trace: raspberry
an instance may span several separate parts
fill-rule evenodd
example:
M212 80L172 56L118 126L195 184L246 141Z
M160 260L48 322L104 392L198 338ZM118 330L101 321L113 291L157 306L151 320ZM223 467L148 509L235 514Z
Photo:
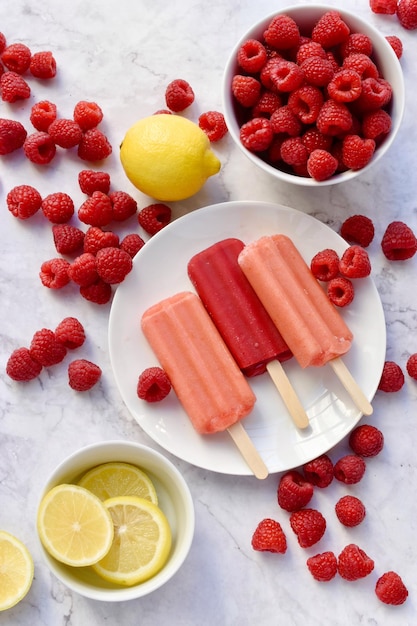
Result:
M381 14L394 15L397 10L397 4L398 0L369 0L369 4L371 9L373 13Z
M33 105L31 109L30 120L35 129L39 131L47 132L49 127L51 123L55 121L57 117L57 108L55 104L47 100L43 100Z
M29 70L35 78L44 79L50 79L55 77L57 70L56 61L51 51L40 51L32 55L30 63Z
M292 512L290 516L290 524L292 529L296 535L299 545L304 548L310 547L319 541L325 533L326 527L326 520L320 512L314 509L306 509Z
M408 30L412 30L417 29L417 4L416 0L399 0L397 8L397 17L400 23L404 28Z
M168 109L177 113L182 111L189 107L194 102L195 96L190 84L185 79L174 79L167 87L165 93L165 101Z
M399 221L394 221L389 224L386 229L381 242L382 250L387 259L392 261L405 260L413 257L417 250L417 240L411 228L403 222Z
M140 374L137 385L137 394L139 398L148 402L158 402L164 399L169 393L171 389L171 383L167 374L161 367L149 367Z
M362 91L360 96L356 102L361 113L363 113L385 107L390 101L392 97L392 87L386 80L379 78L367 78L362 81Z
M6 372L9 377L18 382L26 382L35 378L42 372L42 365L32 357L29 349L24 346L13 351L8 360L6 366Z
M401 58L403 54L403 46L402 42L400 38L394 35L390 35L392 36L386 36L386 39L391 46L395 53L398 59L402 59Z
M285 534L279 522L269 518L264 518L257 526L253 534L251 542L252 548L257 551L268 551L268 552L284 554L287 549L287 543Z
M352 454L348 454L339 459L334 466L334 475L336 479L345 484L356 484L362 479L366 469L366 465L363 459L357 455Z
M396 363L392 361L386 361L384 364L383 370L380 381L377 389L388 393L397 392L403 387L405 380L403 372L400 366Z
M46 261L42 263L39 275L42 283L46 287L53 289L60 289L67 285L70 281L68 271L70 264L67 260L60 258L54 258Z
M117 284L122 282L132 268L132 259L130 255L122 249L114 247L108 247L98 250L96 257L96 267L99 277L105 282L111 284Z
M56 340L65 346L65 348L72 350L81 347L85 340L85 333L84 328L77 318L73 317L65 317L58 325L55 330L55 334Z
M87 195L91 196L95 191L100 191L105 194L109 193L111 181L110 180L110 175L106 172L90 170L81 170L78 175L78 180L81 191Z
M348 544L338 556L338 571L340 576L346 580L351 581L357 580L365 577L371 573L374 568L374 562L371 558L367 556L365 552L355 544Z
M389 571L385 573L376 581L375 592L378 598L384 603L390 605L402 605L406 600L408 595L408 591L401 578L395 571Z
M363 247L368 247L373 240L375 232L374 225L371 219L363 215L353 215L348 218L342 223L340 231L341 236L347 241L351 243L355 243Z
M290 165L295 166L300 166L307 163L308 153L307 149L303 143L301 137L291 137L284 140L281 146L281 157L284 162Z
M336 73L328 84L327 88L329 96L334 100L338 102L351 102L359 98L362 90L361 76L353 69L345 68Z
M274 56L268 60L262 69L259 76L260 81L262 86L271 91L276 91L276 88L272 81L271 77L271 73L272 69L276 67L282 60L282 56Z
M341 44L348 39L350 32L348 25L344 22L339 13L335 10L330 10L322 15L313 28L311 35L312 40L321 44L323 48L328 49Z
M8 154L22 147L27 136L27 132L21 123L17 121L3 118L0 118L0 155Z
M304 475L306 479L315 486L322 488L326 488L332 481L334 477L333 470L333 464L329 456L324 454L304 464L303 469Z
M100 191L94 191L91 197L90 197L78 208L78 217L83 223L94 226L105 226L109 224L113 217L113 206L109 197L104 193Z
M96 304L103 305L109 302L111 298L112 294L111 286L100 279L91 284L87 286L80 286L80 295L85 299Z
M368 254L365 249L358 245L350 245L344 252L340 260L339 267L340 273L344 276L350 278L363 278L367 276L371 273L371 263Z
M70 254L74 252L77 252L83 248L85 234L78 228L68 224L54 224L52 227L53 238L55 247L58 253L63 254Z
M296 114L291 109L288 105L284 105L275 110L271 116L270 121L270 125L272 133L279 134L284 133L292 137L301 135L302 125ZM264 126L267 130L268 125ZM250 122L246 123L250 125Z
M113 213L113 220L121 222L131 217L136 214L137 208L137 203L135 199L128 193L123 191L114 191L109 194L109 197L112 203Z
M249 39L240 46L237 55L237 61L239 66L247 73L255 73L260 72L267 60L267 52L262 43L255 39Z
M338 500L335 506L335 510L337 517L342 524L347 527L354 527L361 523L365 517L366 513L365 507L361 501L356 497L350 495L346 495Z
M312 56L314 57L309 57L302 62L300 67L304 74L306 81L310 84L319 87L323 87L329 84L334 75L334 71L333 64L326 58L322 58L318 56Z
M48 132L55 144L65 149L69 149L75 147L80 143L82 136L82 131L79 125L71 119L56 119L48 126Z
M281 478L278 486L277 495L278 504L283 509L289 512L297 511L307 505L310 501L313 495L313 486L301 473L296 470L286 472Z
M227 133L228 131L224 116L222 113L215 111L209 111L201 114L198 119L198 124L201 129L205 132L210 142L216 142L223 138Z
M29 68L31 57L31 51L24 43L15 43L6 47L1 56L1 60L6 68L11 71L21 74L25 73Z
M355 71L359 75L362 80L369 78L378 79L379 75L377 67L370 58L370 57L364 54L360 53L353 53L344 58L342 70L346 70Z
M289 94L288 101L288 107L299 119L304 124L313 124L316 120L323 104L323 96L321 90L312 85L303 85Z
M43 213L48 220L56 224L62 224L68 222L74 214L74 203L71 197L67 194L63 192L57 192L48 195L43 200L41 206Z
M283 58L280 62L271 67L270 74L270 79L272 83L272 88L280 92L291 92L300 87L304 80L304 72L302 68L295 63L284 59Z
M417 353L413 353L415 354L410 355L407 361L406 365L406 369L409 376L414 379L417 380Z
M258 102L261 91L261 84L256 78L249 76L235 75L232 80L232 93L235 99L243 106L248 108L253 106Z
M296 55L296 62L300 65L307 59L311 57L319 57L326 60L326 52L322 46L318 43L311 40L299 46Z
M80 101L74 106L73 117L74 121L79 125L83 132L96 128L103 118L103 114L102 110L98 104L94 102Z
M284 15L279 15L274 17L263 34L264 39L268 45L279 50L287 50L298 47L300 42L300 33L297 23L290 16Z
M364 457L373 457L380 453L384 445L384 438L382 432L374 426L368 424L364 424L356 427L351 433L349 437L349 445L355 454Z
M325 101L318 115L316 124L319 131L326 135L330 135L333 136L342 134L349 131L352 126L352 116L350 111L344 103L338 103L331 99Z
M33 163L40 165L45 165L51 162L56 153L56 146L49 134L42 131L37 131L27 136L27 137L23 145L23 149L26 156Z
M265 117L270 118L274 111L279 108L282 104L282 100L278 94L268 89L262 92L258 101L252 109L252 118L261 117Z
M82 253L71 263L68 269L68 274L71 280L80 286L84 287L93 284L98 279L98 275L96 267L96 257L90 253Z
M327 249L322 250L315 254L310 263L310 269L317 280L326 282L336 277L339 272L339 256L335 250L327 248Z
M307 169L309 176L320 182L328 179L336 172L338 164L337 160L329 151L321 149L315 149L310 154L307 161Z
M375 151L376 145L374 139L364 139L357 135L348 135L343 139L342 156L343 162L349 169L356 170L361 169L369 163Z
M33 359L39 362L42 366L47 367L60 363L66 355L66 347L56 339L55 334L52 330L43 327L42 329L34 333L30 346L30 353Z
M5 50L6 46L6 40L5 36L1 31L0 33L0 53L1 53Z
M138 251L145 245L145 241L136 233L132 233L125 236L120 243L120 248L126 251L133 259L136 255Z
M334 553L330 551L328 551L315 555L307 559L307 566L314 579L320 582L327 582L334 578L337 573L337 559Z
M85 132L78 146L78 156L83 160L92 162L104 160L112 153L112 147L107 137L97 128L92 128Z
M329 281L327 285L327 296L332 303L340 308L347 306L353 301L355 294L353 284L348 278L341 276L337 276Z
M101 368L97 365L85 359L79 359L71 362L68 367L68 374L69 386L76 391L86 391L91 389L99 380L101 378L102 372Z
M160 203L156 203L148 206L142 209L141 210L138 215L138 221L140 225L148 234L153 235L157 233L169 223L171 219L171 210L169 206Z
M8 193L6 199L8 210L16 217L20 219L27 219L34 215L40 208L42 203L42 198L39 192L33 187L29 185L20 185L11 189Z
M172 115L173 113L173 112L167 109L160 109L156 111L152 114L155 115L167 114Z
M347 57L351 54L357 53L364 54L369 57L372 55L373 50L373 46L372 41L369 36L362 33L351 33L347 39L340 46L340 52L343 58Z
M2 100L6 102L13 103L19 100L30 98L30 87L22 76L16 72L6 71L0 76L0 91Z
M111 231L103 231L100 227L94 226L90 226L85 234L84 240L83 251L95 255L100 249L108 247L119 247L119 236L115 233Z
M306 130L302 137L303 142L306 146L310 155L315 149L321 149L329 151L332 144L332 138L328 136L322 134L317 128L311 127Z

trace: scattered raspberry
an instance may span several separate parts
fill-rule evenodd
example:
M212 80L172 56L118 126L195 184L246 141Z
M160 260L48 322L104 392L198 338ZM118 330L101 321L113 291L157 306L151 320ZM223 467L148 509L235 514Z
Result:
M94 226L90 226L85 234L84 240L83 251L96 255L100 249L108 247L119 247L119 236L115 233L111 231L103 231L100 227Z
M371 219L363 215L353 215L348 218L342 223L340 231L341 236L348 242L357 244L365 248L369 246L373 239L375 232L374 225Z
M111 298L112 294L112 290L110 285L99 279L92 284L87 286L80 286L80 295L85 299L96 304L103 305L109 302Z
M403 386L405 381L403 372L400 366L396 363L392 361L386 361L384 364L383 370L379 384L377 389L388 393L399 391Z
M348 454L339 459L334 466L334 475L336 479L345 484L356 484L362 479L366 469L366 465L363 459L357 455L352 454Z
M20 185L11 189L8 193L6 199L8 210L16 217L23 220L27 219L34 215L40 208L42 203L42 198L39 192L33 187L29 185Z
M369 4L372 11L377 14L381 14L394 15L397 10L397 4L398 0L369 0Z
M352 102L357 99L358 99L362 91L361 76L353 69L346 68L337 72L327 86L329 96L338 102Z
M355 294L354 288L351 280L343 276L337 276L329 281L327 285L327 295L330 301L336 306L340 308L346 307L353 301Z
M34 104L31 109L30 120L35 129L43 132L47 132L49 127L51 123L55 121L57 117L57 108L55 104L46 100L44 100Z
M81 170L78 175L78 180L81 191L87 195L91 196L95 191L100 191L105 194L109 193L111 181L110 180L110 175L106 172L90 170Z
M305 84L290 93L288 99L288 107L297 117L303 124L312 124L316 122L319 113L323 104L323 95L320 89L313 85L309 85Z
M141 210L138 215L138 221L140 225L148 234L153 235L157 233L169 223L171 219L171 210L169 206L160 203L156 203L148 206L142 209Z
M48 132L55 144L65 149L69 149L75 147L80 143L82 136L82 131L79 125L71 119L65 119L63 118L54 120L48 127Z
M63 192L55 192L45 197L42 201L41 208L46 218L51 222L57 224L62 224L68 222L74 214L74 203L71 197L67 194Z
M350 495L346 495L338 500L335 506L335 510L337 517L342 524L347 527L353 527L359 525L365 517L366 513L365 507L361 501L356 497Z
M89 390L98 382L102 375L102 371L100 367L90 361L84 359L80 359L71 362L68 367L69 386L76 391L85 391Z
M74 106L73 117L74 121L79 125L83 132L85 132L96 128L103 118L103 112L99 105L95 102L81 101ZM95 158L90 160L96 160Z
M132 233L125 236L120 243L120 248L126 251L133 259L136 255L138 251L145 245L145 241L136 233Z
M205 132L210 142L216 142L223 138L227 133L228 131L224 116L221 112L215 111L209 111L201 114L198 120L198 124L201 129Z
M340 47L340 52L343 58L347 57L351 54L357 53L364 54L369 57L372 55L373 50L373 46L372 41L369 36L362 33L351 33L345 42L342 43Z
M279 506L283 509L289 512L297 511L307 505L310 501L313 495L313 485L299 472L295 470L287 472L281 477L277 491L277 498Z
M63 254L70 254L82 250L85 236L83 231L76 227L68 224L54 224L52 227L53 238L55 247L58 253Z
M388 225L382 239L381 244L382 250L387 259L392 261L405 260L413 257L417 250L417 240L411 228L403 222L399 221L394 221Z
M65 346L65 348L72 350L82 346L86 338L84 328L77 318L73 317L65 317L58 325L55 330L55 334L56 340Z
M334 68L332 62L326 58L322 58L318 56L310 56L301 63L300 68L304 74L305 80L311 85L319 87L325 87L330 84L334 76Z
M304 509L292 512L290 516L290 524L292 529L296 535L299 545L304 548L310 547L319 541L325 533L326 527L326 521L322 514L318 510L305 508L307 509Z
M331 99L325 101L318 115L316 124L319 131L326 135L334 136L343 134L349 131L352 126L352 115L347 106L343 103L338 103Z
M251 542L252 548L257 551L268 551L268 552L284 554L287 549L287 543L285 534L279 522L269 518L264 518L258 525L253 534Z
M304 464L303 469L304 475L306 479L315 486L322 488L326 488L332 481L334 477L333 470L333 464L329 456L324 454Z
M408 359L406 365L407 372L410 377L416 380L417 380L417 353L413 353Z
M334 578L337 573L337 559L334 553L330 551L328 551L318 554L307 559L307 566L314 579L320 582L327 582Z
M416 0L399 0L397 8L397 17L400 23L404 28L408 30L412 30L417 29L417 4Z
M310 263L310 267L311 271L317 280L326 282L336 277L339 272L339 256L335 250L329 248L322 250L315 254Z
M31 51L24 43L15 43L6 47L1 56L1 60L6 68L11 71L21 74L25 73L29 68L31 57Z
M3 118L0 118L0 155L8 154L22 147L27 136L27 132L21 123L17 121Z
M375 592L378 598L384 603L390 605L402 605L406 600L408 595L408 591L401 578L395 571L388 571L381 576L377 581L375 589Z
M96 267L96 257L90 253L82 253L71 263L68 269L68 274L71 280L80 286L85 287L93 284L99 278Z
M132 268L132 259L130 255L122 249L115 247L108 247L98 250L96 257L96 267L99 277L105 282L111 284L117 284L123 281Z
M83 160L92 162L105 160L112 152L112 147L106 136L98 128L92 128L85 132L78 146L78 156Z
M159 367L149 367L141 373L138 379L137 390L137 394L139 398L148 402L158 402L164 399L169 393L171 389L171 383L165 371Z
M393 49L398 59L402 59L401 58L403 54L403 46L402 42L400 38L394 35L390 35L392 36L386 36L386 39Z
M78 208L78 217L80 221L86 224L99 227L108 225L113 217L113 205L108 195L100 191L94 191L92 195Z
M250 74L260 72L267 59L267 52L263 44L255 39L249 39L243 43L239 49L237 55L237 61L239 66L246 72Z
M339 265L339 270L342 275L348 278L355 279L367 277L371 272L371 265L368 253L362 246L356 245L351 245L343 252Z
M42 372L42 365L32 357L29 349L24 346L13 351L8 360L6 366L6 372L9 377L18 382L26 382L35 378Z
M328 49L342 43L348 39L351 30L343 20L338 12L334 10L330 10L325 13L318 21L314 27L311 35L312 39L322 45L323 48Z
M351 433L349 437L349 445L355 454L364 457L373 457L380 453L384 445L384 438L382 433L379 429L372 425L364 424L356 427Z
M50 79L55 77L57 70L56 61L51 51L42 51L33 54L31 58L29 69L31 73L35 78L44 79Z
M2 100L9 103L13 103L19 100L30 98L31 89L23 77L18 73L10 71L5 71L0 78L0 91Z
M232 93L236 100L243 106L248 108L255 106L260 97L261 89L261 84L257 79L251 76L235 75L232 81Z
M160 109L156 111L152 114L155 115L167 114L172 115L173 113L173 112L167 109Z
M172 111L177 113L182 111L189 107L194 102L195 96L190 84L186 80L180 79L176 79L167 86L165 93L165 99L167 107Z
M23 149L26 156L31 162L40 165L45 165L50 163L56 154L56 145L48 133L41 131L37 131L27 136L27 137L23 145Z
M346 580L351 581L357 580L365 577L371 573L374 568L374 562L371 558L367 556L365 552L355 544L349 544L343 549L338 558L338 571L340 576Z
M263 139L264 143L271 142L274 133L277 135L284 133L292 137L301 135L302 126L301 122L297 114L293 112L289 105L283 105L274 111L271 116L269 124L261 124L259 121L261 118L251 120L241 127L241 140L242 138L242 130L245 126L249 131L252 129L256 139Z
M67 285L70 281L68 271L70 264L68 261L62 258L54 258L46 261L42 263L39 275L42 283L46 287L53 289L60 289Z
M137 202L131 195L126 192L122 191L114 191L109 194L109 197L112 203L113 211L113 220L120 222L126 220L136 214L137 208Z
M274 17L263 34L264 39L268 45L279 50L287 50L298 47L300 42L300 33L297 23L290 16L284 15L279 15Z
M338 161L329 151L317 148L313 150L309 156L307 162L307 170L309 175L317 181L320 182L327 180L336 172L338 165Z
M47 367L60 363L66 355L66 347L56 339L55 334L52 330L43 327L42 329L34 333L30 346L30 354L33 359L39 362L42 366Z

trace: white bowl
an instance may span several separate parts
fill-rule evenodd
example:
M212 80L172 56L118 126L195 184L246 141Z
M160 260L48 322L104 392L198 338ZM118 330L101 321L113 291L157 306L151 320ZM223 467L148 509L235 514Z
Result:
M226 65L223 81L223 110L228 129L234 141L246 156L257 166L277 179L299 185L308 186L319 186L330 185L351 180L365 172L387 152L399 130L404 110L405 96L402 69L398 60L391 46L380 32L367 22L353 13L337 7L315 4L286 7L269 15L253 25L251 29L244 34L235 46ZM389 110L392 120L392 126L388 135L377 148L370 162L363 168L359 170L349 170L334 175L325 181L319 182L311 178L299 176L281 170L269 164L254 153L244 147L240 139L240 128L236 115L235 104L231 88L233 76L239 72L237 62L237 53L242 44L248 39L254 38L260 40L266 28L275 16L284 14L293 18L299 26L301 32L311 32L312 27L324 13L331 10L337 10L352 32L360 32L369 36L373 44L373 59L385 79L392 85L393 95Z
M45 561L53 573L61 582L74 591L88 598L109 602L130 600L144 596L156 590L174 576L184 562L193 541L195 518L193 501L188 487L182 475L168 459L158 452L146 446L126 441L108 441L88 446L77 451L64 460L52 473L47 481L40 499L52 488L58 484L75 482L88 470L100 464L108 462L124 462L136 465L148 474L155 486L160 507L166 515L172 531L172 548L167 562L160 572L147 581L131 587L122 587L109 583L102 579L90 568L75 568L62 564L49 555L39 541Z

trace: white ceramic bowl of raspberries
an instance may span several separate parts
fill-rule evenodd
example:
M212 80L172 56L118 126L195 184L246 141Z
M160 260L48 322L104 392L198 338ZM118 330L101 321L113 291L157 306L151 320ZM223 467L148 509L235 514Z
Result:
M323 186L348 181L366 171L386 153L397 135L403 115L405 97L402 70L395 52L384 36L363 19L345 10L323 5L301 5L283 9L262 19L243 35L234 48L226 66L223 83L223 102L225 119L230 133L236 144L253 163L279 180L304 186Z

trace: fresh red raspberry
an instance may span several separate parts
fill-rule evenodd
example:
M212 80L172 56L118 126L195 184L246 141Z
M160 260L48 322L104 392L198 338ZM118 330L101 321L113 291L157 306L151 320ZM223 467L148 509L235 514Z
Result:
M228 131L224 116L221 112L215 111L208 111L201 114L198 119L198 125L208 137L210 142L216 142L223 138L227 133Z
M319 131L326 135L334 136L343 134L347 132L351 129L353 120L351 112L345 104L330 99L325 101L318 115L316 124Z
M283 475L280 480L277 491L277 498L279 506L283 509L289 512L296 511L306 506L312 498L314 489L312 483L307 480L301 473L296 470L291 470Z
M408 596L408 591L401 578L395 571L388 571L379 578L376 583L375 592L378 598L384 603L390 605L400 605L404 603Z
M164 399L169 393L171 389L171 383L169 377L163 369L159 367L148 367L139 375L137 386L137 394L139 398L148 402L158 402Z
M251 76L235 75L232 80L232 93L235 99L243 106L247 108L252 107L258 102L261 92L261 84L257 79Z
M73 390L81 392L90 390L100 379L102 374L101 367L85 359L79 359L71 362L68 367L68 375L69 385Z
M83 248L83 252L94 254L95 256L100 249L108 247L119 247L119 236L115 233L111 231L105 231L97 226L90 226L86 232L84 237Z
M107 158L112 152L112 147L106 135L96 128L92 128L85 132L78 146L78 150L77 152L80 159L91 162L101 161Z
M345 68L336 73L328 84L327 88L329 96L334 100L338 102L351 102L359 98L362 91L362 86L361 77L354 69Z
M362 502L358 498L351 495L346 495L339 499L335 506L336 516L343 525L347 527L353 527L359 525L365 517L366 513L366 509Z
M279 108L282 104L282 100L279 94L268 89L267 89L262 92L258 101L252 109L252 118L261 117L265 117L270 118L274 111Z
M335 250L327 248L320 251L314 255L310 263L310 267L311 271L317 280L326 282L336 277L339 272L339 256Z
M24 43L15 43L6 47L1 56L1 61L8 70L21 74L25 73L29 68L31 57L31 50Z
M71 197L67 194L63 192L56 192L48 195L42 200L41 208L46 218L51 222L57 224L62 224L68 222L74 214L74 203Z
M120 248L126 251L133 259L141 248L145 245L145 241L136 233L132 233L127 235L121 240L120 244Z
M384 364L383 370L380 381L377 389L389 393L397 392L403 387L405 380L403 372L400 366L396 363L392 361L386 361Z
M109 197L112 203L113 211L113 215L112 219L119 222L124 221L136 214L137 208L137 202L131 195L126 192L122 191L114 191L109 193Z
M42 366L47 367L60 363L66 355L67 350L65 346L56 339L55 334L52 330L43 327L42 329L34 333L30 346L30 353L33 359L39 362Z
M367 276L371 273L371 265L368 253L362 246L356 245L352 245L343 252L339 265L339 270L342 275L348 278L363 278Z
M268 60L262 69L259 75L260 82L263 87L270 91L276 92L276 87L273 82L271 78L271 72L282 60L282 56L274 56L268 59Z
M369 163L373 156L375 151L376 145L374 139L365 139L357 135L346 135L343 140L342 155L343 162L349 169L356 170L361 169Z
M362 124L362 133L364 138L374 139L378 143L388 134L391 129L392 123L391 117L384 109L378 109L367 114L363 117Z
M109 302L112 296L112 289L110 285L99 279L92 284L87 286L80 286L80 295L86 300L96 304L103 305Z
M392 35L388 36L386 36L386 39L391 46L395 53L398 59L401 59L403 54L403 44L401 40L398 36Z
M301 44L297 51L296 56L296 62L300 65L307 59L311 57L319 57L326 60L326 52L322 46L318 43L310 40L308 42Z
M27 132L24 127L20 122L10 119L0 118L0 155L8 154L22 147L27 136Z
M325 488L332 482L334 477L333 470L333 464L329 456L324 454L303 465L303 470L305 478L316 487Z
M389 82L381 78L376 79L374 78L367 78L362 81L362 91L360 96L356 102L359 112L362 114L385 107L391 100L392 96L392 88Z
M160 115L165 114L172 115L173 113L173 112L167 109L159 109L152 114L155 115Z
M320 182L328 179L337 171L338 161L328 150L319 149L315 149L310 154L307 161L307 169L309 176Z
M93 226L99 226L99 227L108 225L111 221L113 217L113 205L108 195L100 191L94 191L91 197L90 197L78 208L78 217L81 222Z
M261 42L255 39L247 39L240 47L237 54L237 61L239 66L246 72L250 74L254 74L260 72L267 60L267 53L265 48Z
M403 222L399 221L394 221L388 225L384 233L381 243L382 250L387 259L392 261L405 260L413 257L417 250L417 240L413 232L409 226Z
M0 91L2 100L9 103L13 103L20 100L29 98L31 91L29 85L21 75L15 72L7 71L0 76Z
M85 132L95 128L99 125L103 118L103 111L96 102L80 101L74 106L73 117L74 121L79 125L83 132Z
M264 518L257 526L252 536L251 544L253 549L257 551L268 551L268 552L284 554L287 549L287 543L285 534L279 522L269 518Z
M55 144L65 149L69 149L75 147L80 143L83 134L79 125L71 119L60 118L55 120L49 125L48 132Z
M157 203L148 206L141 209L138 215L138 220L139 224L148 234L153 235L160 231L163 228L170 222L172 213L170 207L161 203Z
M165 92L165 101L168 109L176 113L181 112L190 106L194 102L195 96L191 86L185 79L176 79L171 82L168 85Z
M310 155L315 149L321 149L329 151L331 147L332 143L332 137L322 134L316 127L311 127L306 130L302 136L303 143L305 144Z
M16 217L23 220L27 219L34 215L40 208L42 203L42 198L39 192L33 187L29 185L20 185L11 189L8 193L6 199L8 210Z
M68 274L71 280L80 286L85 287L91 285L99 278L96 267L96 257L90 253L82 253L71 263L68 269Z
M369 57L372 55L373 49L373 44L371 38L363 33L351 33L345 42L341 43L339 50L343 59L351 54L358 53L364 54Z
M342 223L340 231L341 236L347 241L351 243L355 243L365 248L369 246L373 239L375 232L374 225L371 219L363 215L353 215L348 218Z
M273 18L264 32L263 37L268 45L279 50L287 50L298 47L300 43L300 34L298 26L294 19L286 15L278 15Z
M108 194L109 193L111 181L108 173L101 171L88 170L81 170L78 175L78 180L81 191L87 195L91 196L95 191L100 191L103 193Z
M38 165L45 165L50 163L56 154L56 145L48 133L41 131L37 131L27 136L27 137L23 145L23 149L26 156L30 161Z
M132 268L132 258L127 252L117 247L109 247L98 250L96 257L96 267L99 277L105 282L111 284L117 284L123 281Z
M311 124L315 123L324 101L322 92L319 88L313 85L303 85L290 93L288 99L288 107L299 119L304 124Z
M5 35L1 32L0 33L0 54L5 50L6 46L6 39Z
M397 8L397 17L400 23L404 28L408 30L412 30L417 29L417 4L416 0L399 0Z
M72 350L81 347L85 341L85 331L83 326L76 317L65 317L58 325L55 330L55 336L57 341L64 345L66 349Z
M29 69L30 73L36 78L43 79L51 79L55 77L57 72L57 68L56 61L51 51L41 51L33 54L31 58Z
M311 35L312 40L321 44L323 48L328 49L343 43L343 42L347 40L350 34L350 29L336 10L330 10L322 15L313 28Z
M300 87L304 80L305 76L303 69L294 62L283 59L271 67L270 72L270 79L272 83L272 89L280 92L289 93Z
M349 454L340 458L334 465L334 475L336 479L345 484L356 484L362 479L366 469L366 465L363 459L357 455Z
M347 171L348 167L344 163L342 159L343 141L338 139L334 139L330 149L331 154L336 158L337 162L337 167L336 172L338 173Z
M373 457L380 453L384 445L384 438L382 433L379 429L372 425L366 424L362 424L353 429L349 437L349 445L355 454L364 457Z
M18 382L27 382L37 377L42 372L42 365L32 357L29 349L24 346L13 351L8 360L6 366L6 374L12 379Z
M305 80L310 84L319 87L324 87L328 85L334 76L334 71L333 64L326 58L322 58L318 56L306 58L302 63L300 67L304 74Z
M347 306L353 301L355 294L354 287L350 279L343 276L337 276L329 281L327 285L327 295L331 303L340 308Z
M301 166L307 163L308 153L307 149L302 141L301 137L291 137L282 141L281 150L281 157L283 161L289 165L294 166Z
M393 15L396 13L398 0L369 0L369 4L372 11L377 14L384 14Z
M407 361L406 365L406 369L409 376L414 379L417 380L417 353L413 353L415 354L410 355Z
M49 127L51 123L55 121L57 117L57 108L55 104L47 100L44 100L34 104L31 109L30 120L35 129L39 131L47 132Z
M306 548L310 547L319 541L325 533L326 527L326 521L322 514L318 510L306 508L304 509L292 512L290 516L290 525L297 537L298 542L301 547Z
M46 287L53 289L60 289L67 285L70 281L68 273L70 263L66 260L62 258L53 258L42 263L39 275L42 283Z
M360 548L355 544L348 544L338 556L338 571L340 576L346 580L351 581L357 580L365 577L373 571L374 567L374 561Z
M54 224L52 227L53 238L55 247L58 253L66 255L82 250L85 236L83 231L73 225L65 224Z
M315 555L307 559L307 566L314 579L320 582L328 582L336 576L337 572L337 559L334 553L330 551L328 551Z
M270 128L272 133L279 134L283 133L292 137L299 136L302 130L302 124L297 116L288 105L284 105L275 110L271 116L270 121ZM264 128L269 129L268 124ZM246 123L250 125L250 122Z

